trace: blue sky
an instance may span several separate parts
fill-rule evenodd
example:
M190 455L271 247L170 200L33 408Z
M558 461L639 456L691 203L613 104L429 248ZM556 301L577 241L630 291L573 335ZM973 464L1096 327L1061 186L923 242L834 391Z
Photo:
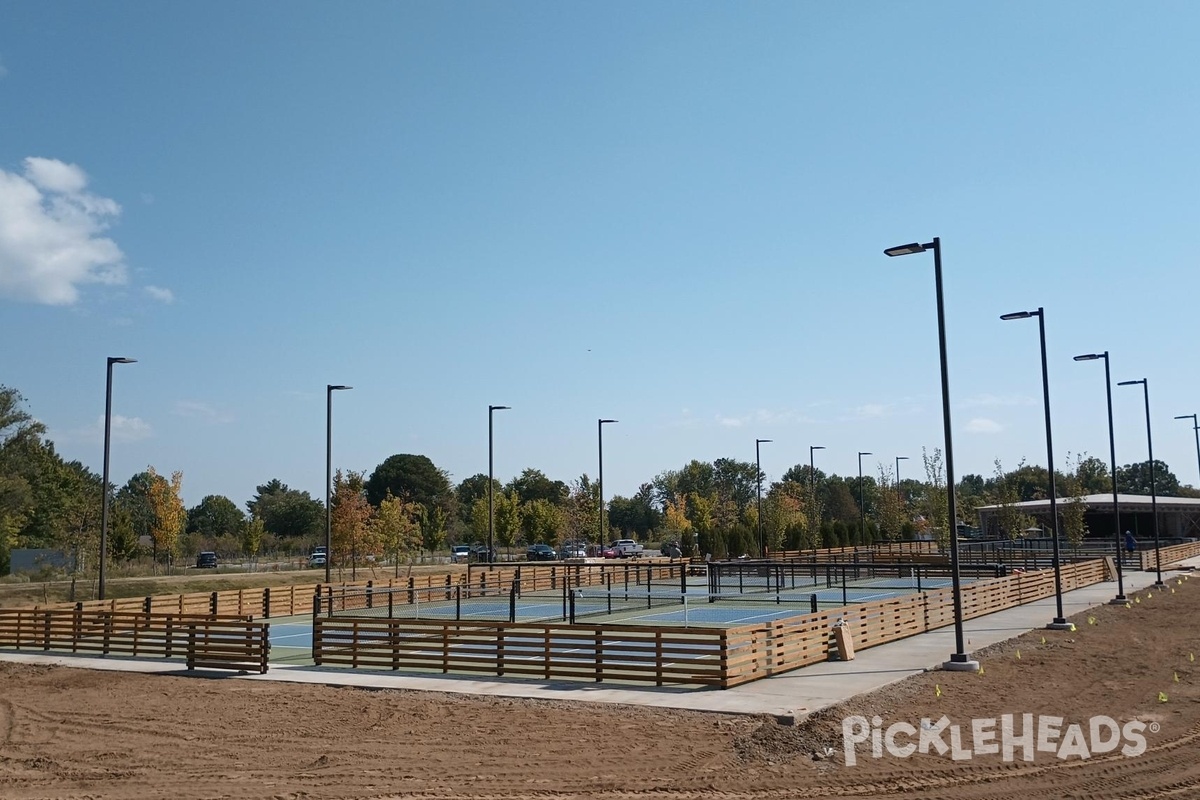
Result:
M273 476L320 496L325 472L325 383L354 385L335 397L334 465L369 471L393 452L424 453L458 480L487 469L487 404L514 406L496 417L496 476L503 481L530 465L564 481L596 472L596 418L621 420L605 430L605 493L622 493L693 458L754 458L754 438L765 438L763 469L772 480L821 444L820 468L853 475L861 449L916 476L922 449L942 446L932 258L885 259L884 246L942 237L957 471L990 474L993 461L1046 463L1036 321L999 322L1000 313L1046 307L1056 463L1081 450L1108 460L1102 364L1073 364L1074 354L1110 349L1116 379L1149 378L1156 452L1187 483L1200 483L1190 426L1171 417L1200 410L1192 347L1200 245L1200 72L1195 42L1200 6L1184 2L551 3L57 3L5 3L0 30L0 317L0 382L20 389L64 455L100 469L105 356L138 358L116 374L113 482L146 468L184 471L184 501L222 493L241 503ZM1119 463L1145 459L1144 409L1138 389L1115 389Z

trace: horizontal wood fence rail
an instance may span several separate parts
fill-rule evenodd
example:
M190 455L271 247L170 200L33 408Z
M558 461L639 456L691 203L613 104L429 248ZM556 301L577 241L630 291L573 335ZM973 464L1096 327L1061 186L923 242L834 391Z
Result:
M22 609L0 610L0 648L153 658L185 658L189 668L230 669L267 672L270 625L251 621L248 616L224 615L98 611L73 609Z
M946 588L777 620L772 623L739 627L728 631L727 672L725 685L732 686L827 660L836 656L833 634L834 625L840 623L849 627L857 649L862 649L954 624L953 590ZM1054 595L1054 570L1040 570L978 581L962 587L963 617L970 619ZM1061 566L1063 591L1069 591L1106 580L1103 562L1096 560Z
M433 671L443 673L470 673L549 680L625 681L666 685L725 686L724 648L725 630L621 625L562 625L479 622L450 622L337 617L314 620L313 655L315 664L384 669Z
M1160 548L1160 552L1156 557L1156 551L1152 549L1139 551L1141 570L1146 571L1156 570L1159 558L1163 567L1200 555L1200 542L1191 542L1177 545L1168 546Z

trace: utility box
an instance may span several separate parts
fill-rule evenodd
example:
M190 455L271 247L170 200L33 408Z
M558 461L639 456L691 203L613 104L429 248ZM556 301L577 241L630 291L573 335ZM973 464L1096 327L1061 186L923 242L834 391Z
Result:
M834 626L833 630L835 642L837 648L839 660L846 661L854 660L855 656L854 644L850 628L844 625L840 624Z

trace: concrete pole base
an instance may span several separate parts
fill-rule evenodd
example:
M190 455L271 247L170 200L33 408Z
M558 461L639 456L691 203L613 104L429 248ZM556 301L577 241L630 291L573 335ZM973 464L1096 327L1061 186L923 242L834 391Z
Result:
M952 654L950 660L943 663L942 669L946 671L954 671L975 672L979 670L980 666L978 661L971 660L967 654L962 653L960 654Z
M1123 595L1119 595L1107 602L1110 605L1124 605L1129 602L1127 598Z
M1064 630L1068 631L1076 629L1075 628L1074 624L1066 621L1065 619L1056 619L1045 627L1049 630Z
M1153 588L1158 589L1166 589L1167 587L1166 583L1160 580L1153 583Z

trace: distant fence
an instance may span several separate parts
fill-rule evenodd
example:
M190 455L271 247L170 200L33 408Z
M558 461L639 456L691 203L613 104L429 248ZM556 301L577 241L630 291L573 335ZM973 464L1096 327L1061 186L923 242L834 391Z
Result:
M268 668L269 624L252 622L248 617L186 614L98 611L73 609L24 609L0 610L0 648L106 656L110 655L149 658L184 658L189 669L213 669L266 672Z
M1200 542L1191 542L1161 548L1157 557L1154 549L1138 551L1141 569L1145 571L1155 570L1160 556L1162 566L1167 566L1195 556L1200 556Z
M313 656L316 664L447 673L473 673L500 676L730 687L829 659L836 649L832 643L833 625L839 621L850 627L857 647L862 649L953 624L953 593L947 588L729 629L598 624L561 625L490 622L397 620L374 617L338 617L314 619ZM962 587L963 615L969 619L1054 595L1054 574L1050 569L978 581ZM1062 566L1064 592L1105 580L1102 560Z

